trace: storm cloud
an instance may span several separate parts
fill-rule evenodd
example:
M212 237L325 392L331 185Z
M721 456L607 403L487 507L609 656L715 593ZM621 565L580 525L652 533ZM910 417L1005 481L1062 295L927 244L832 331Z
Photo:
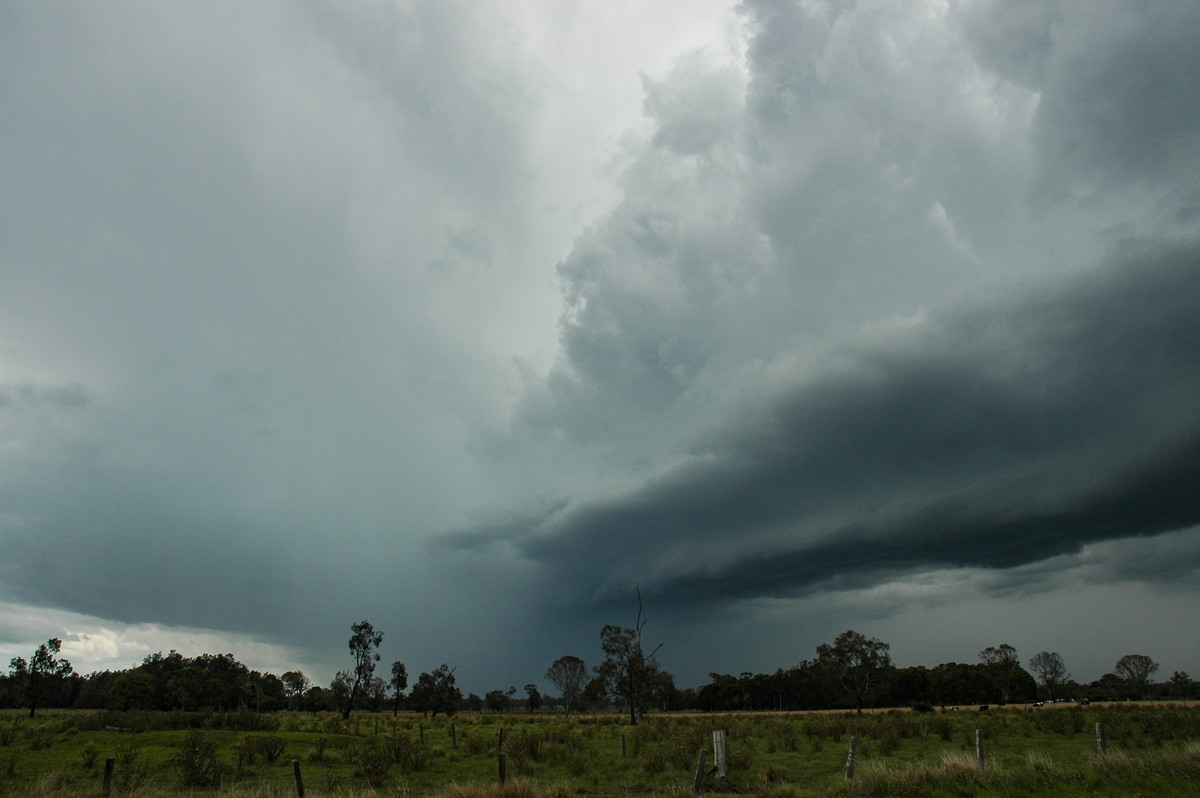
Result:
M967 658L988 644L1061 650L1076 675L1097 675L1121 654L1096 638L1156 654L1165 670L1199 670L1200 648L1146 622L1164 607L1196 611L1200 222L1200 6L1168 2L792 2L606 4L419 2L11 5L0 34L0 490L0 650L9 657L54 634L81 666L120 666L180 640L245 644L273 666L292 658L323 680L338 668L349 623L369 617L412 673L452 661L469 691L532 680L565 651L594 655L600 625L625 619L639 586L665 637L664 662L688 683L709 671L783 667L846 627L891 639L897 656ZM922 618L949 630L935 646L922 637Z
M1200 384L1200 299L1193 289L1200 274L1200 250L1133 252L1099 272L1005 301L923 320L889 337L836 352L836 367L814 370L801 383L705 438L686 462L625 496L556 510L535 527L506 536L523 555L550 566L582 601L626 597L640 584L648 596L677 601L718 601L732 597L794 594L827 583L856 585L897 569L958 566L1011 567L1078 550L1083 543L1178 530L1200 523L1200 500L1195 481L1200 455L1200 423L1193 406Z

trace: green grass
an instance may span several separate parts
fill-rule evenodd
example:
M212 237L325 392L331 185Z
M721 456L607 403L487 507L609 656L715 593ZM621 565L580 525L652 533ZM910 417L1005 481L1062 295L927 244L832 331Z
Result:
M356 714L347 723L334 714L281 713L274 715L49 711L30 721L17 712L0 712L0 796L99 796L106 758L115 758L113 796L217 795L268 798L295 795L292 759L299 760L308 796L456 796L460 798L549 798L579 796L691 795L698 750L711 747L711 731L727 730L729 782L706 782L705 793L774 796L1054 796L1195 795L1200 784L1200 707L1120 705L1115 706L920 713L897 711L856 716L846 713L655 716L632 728L617 714L566 718L550 715L469 715L446 718ZM503 729L509 784L497 787L499 737ZM844 776L850 738L857 738L857 770L852 781ZM1096 755L1095 722L1104 722L1109 754ZM986 767L975 759L975 729L985 734Z

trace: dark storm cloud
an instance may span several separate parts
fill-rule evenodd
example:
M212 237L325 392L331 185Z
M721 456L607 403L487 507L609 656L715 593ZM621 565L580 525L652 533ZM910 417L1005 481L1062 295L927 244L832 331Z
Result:
M636 584L661 600L683 601L797 594L818 585L854 585L900 570L937 566L1011 567L1075 550L1086 542L1173 531L1200 522L1200 423L1193 404L1200 387L1200 295L1193 289L1200 274L1200 250L1131 252L1099 273L989 306L934 318L886 342L844 349L833 371L817 372L755 414L707 439L690 462L624 496L571 508L525 532L496 529L530 559L550 566L580 602L623 596Z
M1068 187L1082 177L1091 177L1082 186L1103 185L1111 176L1124 180L1173 180L1178 169L1196 170L1200 165L1197 155L1200 131L1200 53L1194 45L1200 22L1200 5L1162 1L1132 4L1112 2L1062 4L1062 19L1050 25L1055 48L1047 66L1034 131L1048 175L1056 181L1068 180Z
M805 634L837 633L884 606L919 622L929 600L1017 618L1030 592L1070 601L1074 575L1110 581L1088 595L1119 602L1123 580L1143 579L1139 619L1155 611L1154 592L1194 583L1196 533L1159 534L1195 522L1186 469L1195 458L1195 248L1200 238L1200 116L1195 103L1200 12L1194 4L956 0L950 3L665 0L631 9L540 0L332 4L325 2L112 3L11 5L0 32L0 614L20 613L26 630L53 616L66 638L144 656L136 628L168 622L289 643L336 672L348 622L370 617L423 669L447 660L495 687L544 671L565 636L580 654L635 584L680 608L680 635L714 649L691 658L741 655L754 637L764 665L777 666L777 619L832 606ZM1099 268L1118 241L1145 242ZM722 601L686 619L698 596Z
M151 617L168 624L195 625L199 607L221 618L232 628L276 634L295 632L277 599L294 593L290 583L298 574L290 573L277 553L243 527L231 528L218 520L174 517L171 512L151 508L147 497L97 496L85 507L63 508L30 524L6 530L0 549L3 555L0 576L7 593L44 606L69 607L78 612L113 617Z

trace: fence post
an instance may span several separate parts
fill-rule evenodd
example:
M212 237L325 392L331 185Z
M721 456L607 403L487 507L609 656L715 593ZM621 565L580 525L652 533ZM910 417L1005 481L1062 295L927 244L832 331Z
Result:
M1106 739L1102 722L1097 721L1095 724L1095 735L1098 755L1103 756L1107 754L1106 745Z
M721 779L727 779L726 742L726 730L714 730L712 733L713 744L714 764L717 777Z
M502 752L498 754L498 772L500 785L504 785L506 782L506 776L507 754Z
M845 771L845 778L852 779L855 773L856 760L857 740L857 736L852 736L849 747Z
M452 749L456 749L457 745L456 726L455 724L451 724L451 729L450 727L452 742Z
M296 784L298 798L305 798L305 790L302 776L300 763L299 759L293 759L292 761L294 776Z
M701 796L703 789L703 784L706 773L706 761L708 752L707 749L700 749L696 768L694 784L694 795Z
M115 764L115 758L110 757L105 759L105 766L102 791L104 796L110 795L112 778Z
M983 730L976 728L976 748L978 761L981 768L986 766Z

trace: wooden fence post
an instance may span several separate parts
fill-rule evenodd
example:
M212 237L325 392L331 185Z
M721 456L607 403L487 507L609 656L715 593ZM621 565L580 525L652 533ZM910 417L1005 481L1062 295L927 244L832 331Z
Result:
M980 767L984 768L986 765L983 730L976 728L976 745L977 757Z
M1097 754L1101 756L1105 756L1107 752L1106 747L1106 739L1102 722L1097 721L1095 724L1095 734L1097 749Z
M506 782L506 776L507 754L502 752L498 754L498 772L500 785L504 785Z
M300 763L299 759L293 759L292 761L294 776L296 784L298 798L305 798L305 790L302 776Z
M846 763L845 776L848 779L853 779L855 772L856 761L857 740L857 736L852 736L849 746L849 749Z
M102 791L104 796L110 795L112 778L115 764L115 758L110 757L105 759L105 766Z
M726 740L726 730L714 730L712 733L713 744L714 764L717 777L721 779L727 779Z
M696 768L694 784L694 795L701 796L703 789L703 784L706 773L706 762L708 751L705 749L700 749Z

